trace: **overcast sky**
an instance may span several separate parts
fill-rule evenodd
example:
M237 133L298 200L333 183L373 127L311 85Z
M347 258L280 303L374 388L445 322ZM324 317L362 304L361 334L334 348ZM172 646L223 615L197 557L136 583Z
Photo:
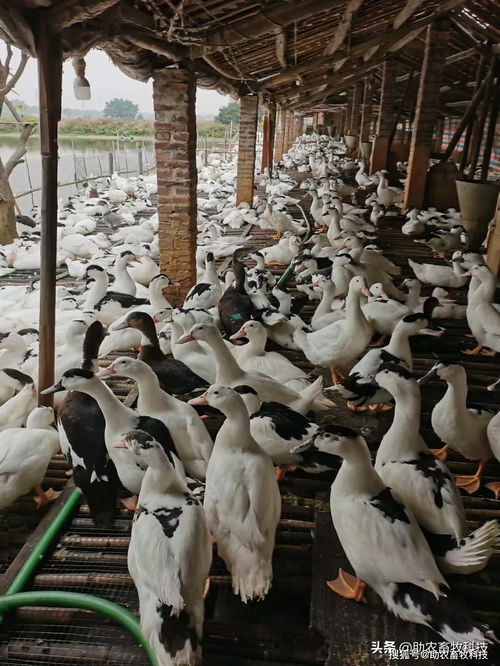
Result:
M63 107L68 108L84 108L102 110L107 100L117 97L129 99L138 104L140 112L152 112L152 82L142 83L125 75L115 66L103 51L91 50L86 57L86 77L90 82L92 99L84 103L76 100L73 93L74 70L69 60L64 62L63 89ZM36 60L31 59L15 89L17 96L29 105L38 105L37 66ZM232 100L211 90L205 90L198 88L197 97L197 111L198 115L216 114L219 108Z

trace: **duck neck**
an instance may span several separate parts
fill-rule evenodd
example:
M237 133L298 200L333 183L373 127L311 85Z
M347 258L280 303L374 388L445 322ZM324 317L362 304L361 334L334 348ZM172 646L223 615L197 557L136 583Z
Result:
M93 285L87 294L86 300L82 309L85 310L92 310L96 304L106 296L108 285L108 279L106 271L101 272L95 277Z
M455 377L452 382L448 382L447 390L443 398L444 403L459 414L466 409L466 403L468 388L465 373L464 375L459 377Z
M316 309L315 314L316 317L322 316L331 312L335 293L335 286L330 279L323 287L322 297L320 302Z
M160 388L159 380L153 370L145 364L141 368L134 371L134 374L130 376L137 384L139 394L138 403L139 413L147 415L165 408L165 406L175 406L175 399Z
M140 345L140 350L139 357L142 361L144 357L148 357L149 360L155 359L164 360L164 355L160 348L155 326L153 322L144 322L140 329L142 335Z
M361 298L361 293L352 289L349 289L346 299L346 319L348 323L356 328L365 325L367 321L362 311L360 302Z
M385 487L380 478L373 468L369 451L365 441L363 439L363 446L354 446L344 458L343 462L332 486L332 489L339 486L346 489L346 494L353 495L360 493L372 496L377 494Z
M231 401L230 409L225 413L226 419L215 440L215 446L218 445L228 449L247 449L251 448L250 442L251 440L250 436L246 437L243 435L249 432L249 415L243 399L238 396L238 400Z
M409 340L409 332L404 328L396 326L387 346L387 351L394 356L405 361L412 358Z
M216 269L213 261L207 262L205 272L203 278L203 282L209 283L215 286L219 286L219 281Z
M241 376L242 371L231 352L227 347L221 335L219 334L211 337L210 341L207 341L214 351L215 352L216 372L216 379L215 383L229 386Z
M406 306L413 312L418 311L419 307L419 301L421 290L420 283L416 282L414 285L409 287L407 296L405 300Z
M242 294L246 294L245 285L246 277L246 273L244 264L238 260L239 259L234 258L232 264L233 270L235 277L235 290Z
M496 288L496 280L493 274L489 273L485 279L478 281L478 285L475 289L472 295L473 302L489 303L493 302Z
M257 330L259 331L254 331L248 339L249 341L247 345L245 345L250 353L251 356L263 356L265 353L265 349L267 338L267 332L263 329Z
M409 382L405 381L405 387L400 386L394 396L395 400L395 408L393 421L391 426L384 436L377 452L377 462L396 457L403 452L415 453L417 451L424 451L428 449L419 434L420 428L421 398L418 384L413 381Z
M126 428L131 425L136 416L134 411L124 405L113 393L110 388L97 378L88 381L85 388L79 390L94 398L98 404L103 414L106 423L106 427L114 431L118 430L122 427Z
M166 307L170 308L172 307L168 300L163 296L163 289L160 285L157 280L152 280L148 288L148 296L151 306L155 309L161 309Z
M139 503L144 500L151 494L179 494L189 492L187 487L181 479L163 451L157 451L155 459L151 461L146 471L141 488L139 499Z

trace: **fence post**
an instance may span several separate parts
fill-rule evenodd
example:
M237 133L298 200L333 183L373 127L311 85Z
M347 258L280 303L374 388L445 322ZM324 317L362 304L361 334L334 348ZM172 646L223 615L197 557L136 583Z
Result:
M138 171L139 175L143 174L143 158L142 147L140 142L137 142L137 146L138 166Z
M108 159L109 173L112 174L113 174L114 170L114 161L113 154L114 153L110 152L108 154Z

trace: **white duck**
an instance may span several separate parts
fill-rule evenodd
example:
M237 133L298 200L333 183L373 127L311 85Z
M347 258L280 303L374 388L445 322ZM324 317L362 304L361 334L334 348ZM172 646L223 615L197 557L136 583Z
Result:
M364 278L360 276L356 276L351 280L346 301L346 318L335 322L319 330L310 333L306 331L297 329L294 334L294 340L302 350L311 363L331 369L332 381L337 384L346 376L345 371L361 354L367 346L372 335L372 327L363 314L360 303L361 294L369 294Z
M9 428L0 432L0 509L6 507L22 495L34 489L36 494L34 499L38 506L42 506L56 499L61 494L51 489L44 491L40 486L52 456L56 454L59 449L59 440L57 432L54 427L54 411L49 407L38 407L31 412L27 420L26 428Z
M0 431L10 428L19 428L25 426L29 415L37 405L36 397L36 393L32 378L16 369L6 368L0 371L2 385L7 386L18 392L0 407Z
M384 364L374 378L378 384L395 397L395 410L393 423L384 436L377 451L375 469L384 481L405 504L425 531L427 540L436 557L442 571L453 573L472 573L483 569L496 549L495 542L500 538L500 528L496 520L489 521L467 536L466 518L461 495L446 465L429 450L419 431L420 427L421 401L419 385L408 370L393 364Z
M204 324L196 324L188 334L177 340L177 344L181 344L196 340L204 341L213 349L216 363L216 383L232 387L239 385L248 385L255 389L262 400L272 400L286 404L304 414L309 410L321 391L322 385L322 378L318 378L315 382L298 393L270 377L259 372L249 372L242 369L226 345L219 330L214 325Z
M162 447L151 435L140 430L134 430L124 435L119 445L124 446L146 471L140 493L132 527L128 556L128 568L137 589L139 598L141 631L156 655L158 666L181 666L200 663L204 613L204 591L212 559L212 544L203 508L176 472Z
M193 407L161 390L157 376L151 368L141 360L124 357L119 357L109 366L100 372L98 376L118 375L128 377L134 380L137 384L139 394L137 408L140 414L154 418L164 423L168 429L173 440L177 452L183 463L188 474L198 479L204 480L207 466L213 447L213 442L197 412Z
M272 558L276 530L280 517L281 499L271 460L251 436L249 416L242 398L233 390L224 386L214 385L200 398L192 400L190 404L207 404L221 411L227 417L217 435L207 471L204 506L210 530L216 540L218 551L231 574L234 593L238 595L244 603L253 599L262 599L267 595L272 581Z
M442 399L434 406L431 419L433 429L444 444L443 448L433 452L445 461L450 448L458 452L467 459L479 461L479 466L475 474L471 476L456 476L457 485L469 493L473 493L480 489L481 477L486 463L492 456L487 436L487 427L494 414L482 410L468 409L466 403L468 387L466 374L464 366L439 362L418 382L422 385L435 378L444 379L448 384L446 392Z
M493 356L500 351L500 311L494 302L497 281L495 276L487 266L476 264L470 268L470 275L478 281L478 286L473 292L468 294L468 300L466 314L468 323L472 333L477 340L478 344L473 350L465 351L466 354L473 355L480 353L487 356Z
M487 627L472 619L463 604L447 595L447 584L438 568L425 538L413 515L398 501L373 468L365 440L351 429L341 426L330 426L319 431L313 438L311 445L322 451L343 457L343 463L331 487L330 506L334 528L348 559L356 574L356 578L340 570L337 580L327 583L331 589L345 598L362 601L365 584L371 587L381 598L389 610L402 619L430 627L448 641L462 642L471 640L490 641L491 633Z
M120 293L127 294L131 296L135 296L137 291L137 287L134 281L131 277L127 269L131 261L135 259L134 253L128 250L125 250L118 255L115 261L114 268L114 275L115 279L113 283L113 291Z
M461 288L467 283L468 277L466 272L460 264L462 260L462 252L456 251L451 257L452 266L446 266L426 263L420 264L408 258L408 263L417 278L425 284L450 288Z

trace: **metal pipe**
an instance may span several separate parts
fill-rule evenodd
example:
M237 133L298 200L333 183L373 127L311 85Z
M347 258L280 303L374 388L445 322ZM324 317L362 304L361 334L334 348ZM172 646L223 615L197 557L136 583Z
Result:
M86 594L57 591L29 591L0 597L0 614L24 606L53 606L75 608L89 610L109 618L122 626L141 644L147 656L151 666L159 666L154 653L142 634L137 618L128 611L116 604L102 598Z
M61 509L46 531L42 536L7 590L5 596L16 594L23 590L48 550L55 540L67 520L77 505L82 495L80 489L75 489ZM0 624L2 619L0 614Z

